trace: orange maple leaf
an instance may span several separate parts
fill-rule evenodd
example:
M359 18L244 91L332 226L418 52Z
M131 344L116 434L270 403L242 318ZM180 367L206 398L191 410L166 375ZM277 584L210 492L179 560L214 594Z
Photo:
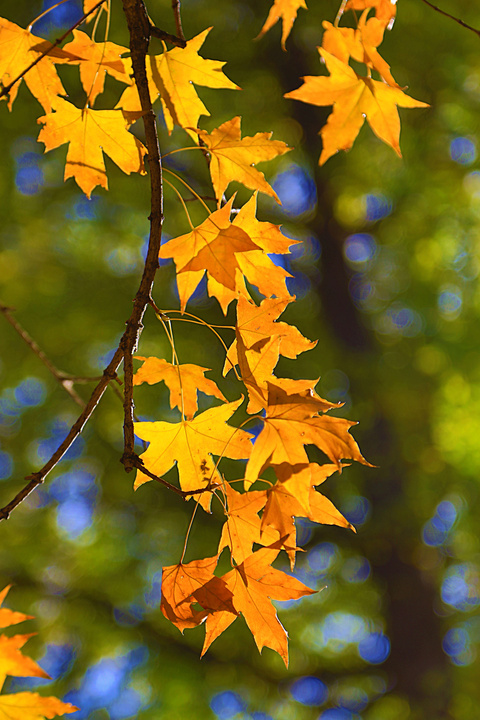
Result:
M23 614L23 613L13 611L7 608L0 607L0 628L4 628L24 621L33 618L33 616ZM11 587L11 585L7 585L0 593L0 606L2 605L5 598L7 594Z
M12 720L49 720L59 715L75 712L79 709L69 703L65 703L54 697L43 697L36 693L26 692L12 694L0 695L0 718ZM49 675L33 660L21 652L21 648L35 633L8 637L0 634L0 690L3 685L7 675L18 677L38 677L50 679ZM7 627L31 618L31 616L4 608L0 608L0 627ZM9 585L0 592L0 604L2 604L11 586Z
M216 198L219 204L228 185L233 181L240 182L248 188L260 191L272 197L280 204L280 200L273 189L267 182L263 174L254 167L256 163L270 160L291 150L284 142L270 140L273 133L261 132L253 136L241 138L241 118L238 116L224 123L218 128L209 133L203 130L198 130L198 134L210 153L210 171Z
M117 80L130 85L131 79L127 70L127 63L119 56L129 52L129 48L124 47L111 42L95 42L84 32L77 30L73 30L74 39L62 49L81 58L80 67L80 76L83 88L87 95L90 107L94 104L96 97L104 91L105 75L109 74Z
M184 629L195 627L203 621L208 613L204 610L193 609L196 599L191 597L194 592L211 580L214 576L214 571L218 561L218 554L216 556L193 561L187 564L181 563L171 566L167 566L162 569L161 600L161 608L163 615L183 633Z
M270 9L268 16L257 38L258 39L261 37L277 23L282 18L282 36L281 41L282 49L286 51L285 43L290 33L297 15L299 8L308 9L305 0L275 0Z
M162 359L151 357L147 358L139 356L134 356L139 360L144 360L143 364L133 376L133 385L139 385L145 382L153 384L164 381L170 392L170 408L177 407L188 420L192 419L198 409L197 398L197 392L202 392L226 402L228 402L214 381L204 377L204 373L211 370L194 364L174 365Z
M170 133L175 124L183 128L197 141L196 129L201 115L211 115L196 93L194 84L216 89L240 89L223 72L224 62L204 58L197 54L211 29L211 27L187 42L186 48L174 48L163 53L159 55L148 55L146 59L147 74L152 102L160 95L167 127ZM125 90L117 105L127 113L141 111L137 88L133 85Z
M13 81L24 71L40 56L48 50L48 54L35 65L13 86L9 93L8 106L10 111L17 95L21 82L25 80L26 85L43 107L46 112L50 112L58 95L67 95L56 70L55 63L61 63L78 61L78 57L58 48L53 48L52 44L46 40L35 35L4 18L0 18L0 82L2 86L7 86ZM1 98L6 100L6 95Z
M243 615L260 652L266 646L278 652L288 667L288 649L287 634L279 620L270 599L283 600L297 599L316 592L289 575L270 566L278 554L279 549L271 548L262 548L251 555L225 575L216 579L214 585L217 597L221 600L225 597L232 605L235 611ZM206 617L206 636L202 656L214 640L235 620L236 616L231 610L215 610ZM203 607L204 597L201 589L193 594Z
M315 486L321 484L338 469L336 465L331 464L319 465L315 463L291 466L286 463L274 467L278 482L266 491L268 497L262 516L262 532L268 525L278 531L288 555L292 569L295 563L296 529L293 517L304 517L316 523L337 525L355 530L352 526L326 497L315 491Z
M278 465L285 463L292 465L308 463L308 457L303 445L314 444L341 470L341 462L343 458L354 459L363 464L370 465L362 456L357 444L348 431L356 423L340 418L317 414L338 406L328 402L317 396L313 397L311 391L297 392L289 392L281 387L281 382L268 383L268 403L265 417L261 418L265 425L256 440L245 472L245 484L248 488L260 475L268 465Z
M318 163L323 164L333 155L340 150L347 150L351 148L366 118L374 133L401 156L399 143L400 123L397 107L429 107L426 103L418 101L406 95L401 90L370 78L357 75L350 66L319 47L319 53L325 60L331 76L308 76L303 78L304 85L284 96L319 106L333 105L333 112L329 115L327 123L320 131L323 143L323 149Z
M27 656L23 655L20 649L35 633L11 636L0 635L0 688L2 687L6 676L8 675L26 677L38 677L49 678L49 676L37 663Z
M222 487L226 500L226 508L227 520L224 524L218 548L219 555L226 546L230 548L232 557L237 565L241 563L252 554L253 543L270 545L279 539L279 533L270 528L266 528L266 532L261 535L261 520L257 513L264 507L267 497L266 491L251 491L243 493L237 492L230 484L225 482Z
M135 434L151 444L140 457L149 471L159 476L166 472L177 462L180 485L183 491L206 489L220 482L220 477L211 456L245 459L249 457L252 447L250 442L251 434L227 424L227 421L243 401L242 397L239 401L223 404L201 413L191 421L183 420L179 423L155 422L138 422L134 424ZM205 510L209 510L211 498L210 491L195 496ZM152 479L138 469L134 489Z
M234 197L229 202L214 212L200 225L187 234L170 240L161 247L159 258L172 258L175 262L177 273L176 277L182 313L206 271L209 295L217 298L225 314L230 303L241 295L248 296L248 291L243 280L243 275L265 295L279 294L290 297L284 279L290 274L274 264L266 252L274 252L278 245L278 227L269 223L261 223L254 217L256 204L254 196L239 212L232 223L230 217ZM289 239L284 239L282 247L292 243ZM259 231L257 226L269 226Z
M279 337L279 354L289 358L294 359L301 353L314 348L318 341L310 341L301 334L297 327L284 322L276 322L277 318L283 313L287 306L294 298L264 298L259 307L241 295L237 304L237 315L236 328L241 337L246 349L259 348L269 341L270 337ZM227 353L223 372L224 376L238 361L236 338L230 346Z
M120 110L93 110L89 108L80 109L58 97L55 102L55 112L39 117L38 122L44 125L39 134L38 140L44 143L47 152L69 142L64 178L73 177L88 198L97 184L108 189L108 181L103 156L104 152L127 174L134 172L145 174L143 158L147 150L138 139L127 130L125 118Z

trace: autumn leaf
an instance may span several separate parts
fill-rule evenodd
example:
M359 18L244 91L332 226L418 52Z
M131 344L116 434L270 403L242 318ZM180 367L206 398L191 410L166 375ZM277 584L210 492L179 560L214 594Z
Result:
M201 224L185 235L170 240L161 247L159 258L173 258L177 272L177 284L180 300L180 306L183 313L188 301L206 272L209 295L217 298L225 314L230 303L241 295L249 296L243 277L256 286L262 294L269 295L278 293L285 297L290 297L284 281L289 274L274 264L267 254L279 246L277 234L279 229L270 223L261 223L251 216L255 211L255 198L251 198L246 209L242 209L231 223L230 218L234 197L225 205L214 212ZM267 232L260 232L256 226L270 226ZM285 247L292 243L286 238L281 247ZM252 232L255 242L250 236L247 231Z
M225 547L229 547L233 558L237 565L241 563L252 554L253 543L270 545L279 539L279 534L269 527L261 536L261 520L258 513L264 506L267 499L267 491L251 491L243 493L237 492L229 483L225 482L222 487L225 496L227 521L224 523L218 549L219 555Z
M0 719L11 720L49 720L59 715L75 712L79 709L69 703L65 703L54 697L43 697L36 693L26 692L12 694L0 695ZM37 677L49 679L50 677L37 663L21 652L21 648L35 633L11 636L0 635L0 688L3 686L6 676L23 677ZM31 616L4 608L0 608L0 627L7 627L31 618ZM11 586L9 585L0 592L0 604L2 604Z
M267 18L257 38L261 37L276 24L282 18L282 37L281 42L283 50L286 50L285 43L290 33L297 15L298 9L301 8L308 9L305 0L275 0L271 8Z
M45 697L33 692L21 692L13 694L5 695L0 695L0 718L7 720L50 720L53 718L78 711L78 708L69 703L66 703L54 697Z
M318 106L333 105L333 112L329 115L327 123L320 132L323 143L323 149L319 161L321 165L339 150L347 150L351 148L366 118L372 129L379 138L389 145L401 156L399 143L400 123L397 107L429 107L426 103L415 100L398 89L370 78L358 76L350 66L324 50L320 48L319 53L324 58L331 77L319 76L310 76L303 78L304 85L284 96Z
M236 327L247 350L262 345L274 336L279 338L279 354L289 358L294 359L301 353L314 348L318 341L310 341L301 334L297 327L284 322L277 322L277 318L283 313L287 305L292 302L293 298L265 298L258 306L248 299L241 296L237 304L237 316ZM224 375L238 362L236 338L229 347L223 371Z
M333 55L344 63L348 63L351 58L377 71L385 82L392 87L399 88L390 71L390 67L377 51L378 45L382 42L384 28L375 17L366 21L366 10L359 21L357 28L338 28L328 22L322 23L325 30L322 41L323 49Z
M163 615L182 632L187 628L195 627L201 623L208 613L204 610L194 609L195 599L191 597L193 592L213 578L219 555L194 561L186 564L182 563L162 568L161 603L161 608Z
M191 420L198 410L197 397L197 392L201 392L226 402L225 398L214 381L204 377L204 373L211 370L194 364L185 364L173 365L165 360L154 357L147 358L139 356L134 356L139 360L144 360L143 364L133 376L133 385L139 385L146 381L149 385L164 381L170 392L170 405L172 409L176 407L184 414L187 420Z
M46 152L69 142L64 178L73 177L88 198L97 184L108 189L108 183L103 153L107 154L127 175L133 172L145 173L143 160L146 150L140 141L127 130L126 123L121 110L93 110L89 108L80 109L58 97L55 102L55 111L38 119L43 126L37 139L45 144Z
M268 403L263 428L256 440L245 472L245 484L247 488L256 481L267 465L279 465L286 462L292 465L308 463L308 457L303 445L315 444L341 470L341 459L353 459L364 464L369 465L360 452L357 444L348 430L357 423L317 412L325 413L334 406L321 398L313 397L311 393L288 392L278 384L268 383Z
M176 124L183 128L197 141L196 129L201 115L211 115L198 96L194 84L216 89L240 89L222 71L225 62L202 58L198 53L211 29L209 28L187 42L185 48L174 48L163 53L158 55L148 55L146 59L148 79L152 103L160 94L166 124L170 133ZM126 89L117 105L127 112L142 111L136 86Z
M243 615L260 652L266 646L278 652L288 667L288 649L287 634L279 620L270 599L283 600L296 599L315 592L293 577L271 567L272 563L278 554L279 549L262 548L251 555L221 578L222 583L216 582L218 593L223 591L237 612ZM205 643L202 652L202 656L214 640L236 617L230 612L224 610L207 615ZM201 604L201 597L194 593Z
M98 2L98 0L83 0L83 10L84 14L87 14ZM89 22L95 17L98 12L100 8L98 8L87 16L87 22ZM104 0L106 4L107 1L108 0Z
M33 616L23 614L23 613L13 611L7 608L0 607L0 624L0 628L4 628L24 621L32 618ZM0 593L0 606L2 605L5 598L7 594L11 587L11 585L7 585Z
M268 381L276 380L273 371L279 359L280 338L276 336L271 337L264 343L249 349L245 348L240 334L237 334L238 363L241 377L248 391L249 401L246 411L251 414L259 412L267 405L268 389Z
M129 48L123 47L111 42L95 42L84 32L77 30L73 30L73 40L62 49L76 55L81 58L80 67L80 76L83 88L88 97L89 105L93 107L96 97L104 91L105 76L107 73L119 81L130 85L131 79L127 71L127 63L119 56L129 52Z
M268 161L291 150L284 142L270 140L273 133L260 132L253 136L241 138L241 118L238 116L224 123L218 128L213 130L210 134L203 130L198 131L199 136L207 148L210 155L210 171L216 198L219 204L228 185L233 181L240 182L248 188L260 191L272 197L280 204L280 200L273 189L267 182L263 174L254 167L256 163Z
M375 9L376 19L385 27L392 28L396 13L396 0L348 0L345 7L346 10L363 10L373 8Z
M148 449L140 456L148 470L158 476L166 472L176 463L178 468L180 485L183 491L206 489L214 482L218 484L220 477L211 456L245 459L249 457L252 447L250 442L251 434L227 424L227 420L231 417L244 399L224 404L201 413L191 421L183 420L179 423L155 422L138 422L134 424L135 434L140 438L150 443ZM210 510L211 492L195 495L205 511ZM152 479L138 469L134 489Z
M303 517L317 523L326 524L333 524L352 529L353 527L326 497L315 490L315 486L320 484L338 470L337 466L332 464L319 465L315 463L310 463L306 465L290 465L286 463L274 467L278 481L267 490L267 499L261 521L262 533L268 526L278 531L289 557L292 570L295 562L295 556L296 538L296 529L293 517Z
M13 81L44 53L49 52L37 64L30 68L23 78L16 83L9 92L8 107L10 111L22 81L25 80L26 85L43 107L46 112L51 112L58 95L67 95L56 70L55 63L76 62L79 58L58 48L53 48L52 44L44 39L36 36L4 18L0 18L0 82L2 86L7 86Z
M36 677L49 678L49 676L37 663L27 656L22 653L20 649L36 633L30 633L8 637L4 635L0 635L0 687L2 686L6 676Z

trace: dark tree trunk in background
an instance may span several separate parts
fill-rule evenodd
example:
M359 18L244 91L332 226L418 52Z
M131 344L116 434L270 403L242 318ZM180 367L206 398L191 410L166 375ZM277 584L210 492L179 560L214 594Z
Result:
M378 405L376 420L371 432L363 438L362 449L370 460L380 466L371 483L366 469L367 494L373 505L373 519L357 536L358 549L365 552L373 566L375 582L384 590L384 612L387 623L386 632L391 641L391 654L381 669L388 673L391 690L404 696L411 705L411 720L436 720L452 718L448 710L451 698L451 666L442 649L442 626L433 609L437 601L437 591L413 562L406 560L411 554L412 538L420 538L421 529L411 520L403 485L404 479L411 470L405 465L400 444L391 421ZM329 167L316 166L315 177L318 195L317 212L307 225L321 243L321 280L317 289L332 339L349 358L355 356L355 363L349 362L352 384L356 385L353 373L356 365L369 369L373 396L379 384L376 378L381 351L372 333L364 325L349 292L350 273L345 264L342 249L347 233L336 220L332 209L333 201L328 185ZM265 38L261 62L279 76L285 93L301 85L299 78L312 72L303 53L297 48L292 36L287 53L280 53L272 40ZM305 145L314 164L318 161L321 145L318 133L329 111L292 100L292 115L303 128Z

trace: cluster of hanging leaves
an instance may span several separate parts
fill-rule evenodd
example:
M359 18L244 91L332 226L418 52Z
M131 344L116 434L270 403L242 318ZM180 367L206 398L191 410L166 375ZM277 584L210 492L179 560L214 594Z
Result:
M55 697L44 697L34 692L19 692L10 694L0 694L0 717L10 720L35 720L50 719L57 716L76 712L78 708ZM35 633L19 634L11 636L0 634L0 691L3 686L7 676L51 678L34 660L22 653L21 649L25 644ZM0 628L4 629L32 618L32 616L0 607ZM1 607L11 586L7 586L0 593L0 605Z
M169 133L178 125L201 152L206 154L216 206L210 208L203 200L206 218L195 227L186 213L191 230L164 243L159 256L175 263L181 314L188 320L187 304L205 275L209 295L217 300L225 316L231 303L236 303L236 324L215 332L225 351L224 374L235 373L241 388L237 398L229 401L215 382L205 377L208 368L181 362L176 353L169 315L160 310L157 317L165 324L173 349L172 362L156 357L137 357L141 364L134 377L134 384L164 382L169 391L171 407L180 410L180 422L137 422L135 435L149 445L141 457L146 472L137 471L135 488L177 467L179 487L194 506L210 513L213 501L226 515L217 549L212 556L163 568L161 611L181 631L205 623L206 635L202 654L239 615L243 615L259 649L270 647L288 662L287 638L271 600L293 600L314 592L294 577L271 566L283 550L293 571L297 547L294 517L354 529L318 488L349 459L368 465L349 431L354 423L328 413L341 405L323 399L314 391L318 379L290 379L274 375L280 356L293 359L316 345L279 317L294 299L285 281L290 275L269 256L288 253L293 241L284 236L277 225L256 219L257 192L279 200L257 165L288 152L290 148L267 132L242 137L240 116L230 119L209 133L200 127L201 117L210 114L197 93L197 86L236 90L238 86L223 73L223 62L203 58L199 53L209 28L179 47L146 56L151 101L162 110ZM68 143L65 179L72 177L89 198L95 186L108 187L103 154L107 154L125 173L144 173L145 147L129 129L142 113L128 49L75 28L72 39L60 48L3 18L0 22L0 78L4 87L37 61L7 93L10 110L23 80L44 109L39 137L47 152ZM398 107L423 107L400 89L377 49L395 17L395 5L388 0L348 0L334 23L326 22L320 54L330 75L304 78L304 85L285 96L313 104L334 106L322 134L321 164L337 151L350 149L366 117L374 132L400 155ZM283 48L299 8L306 8L304 0L276 0L260 34L267 32L281 17ZM56 68L61 64L77 65L87 100L82 108L69 101ZM115 107L106 111L93 108L108 74L126 86ZM233 179L254 192L248 202L235 209L235 196L224 197ZM239 477L227 479L222 472L222 458L244 461ZM221 552L228 549L232 569L221 576L216 569ZM215 398L216 404L203 412L198 412L197 391ZM338 27L344 9L353 11L356 27ZM245 399L248 419L240 425L231 419ZM306 447L314 446L323 453L327 462L311 462ZM38 674L29 667L6 665L5 672ZM366 66L366 76L359 75L349 64L351 60ZM251 293L251 285L265 298L258 305ZM261 425L256 437L245 428ZM22 640L10 639L17 654ZM90 0L85 0L85 13L96 5ZM87 20L107 7L103 4Z

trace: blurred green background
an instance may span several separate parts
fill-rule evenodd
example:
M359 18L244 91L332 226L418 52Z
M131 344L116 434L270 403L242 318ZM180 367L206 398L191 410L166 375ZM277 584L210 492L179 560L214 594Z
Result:
M401 110L403 160L364 127L352 150L318 168L319 131L329 111L282 98L299 85L301 75L322 73L315 47L321 43L323 20L334 21L338 2L310 0L308 12L301 10L285 53L280 49L280 25L254 43L270 8L269 0L184 0L183 19L187 39L214 25L200 54L228 62L224 70L243 92L197 89L212 114L200 122L208 131L239 113L244 135L267 130L296 149L262 168L284 203L281 209L267 199L259 200L259 218L282 224L286 234L305 242L286 260L297 302L282 316L319 344L295 362L281 359L277 374L321 379L317 391L328 400L345 402L341 415L361 422L353 431L365 456L377 469L353 466L328 480L322 488L356 527L358 533L297 521L301 553L295 574L311 587L326 588L316 596L277 606L290 637L290 668L267 648L260 657L243 620L236 621L200 660L203 628L180 634L159 612L161 566L179 562L192 506L150 482L133 494L133 479L118 462L122 452L122 406L110 389L80 438L47 480L0 528L0 587L12 582L8 605L36 616L21 632L38 631L26 648L54 678L53 682L11 680L10 690L34 686L77 704L83 710L69 717L95 720L205 718L267 720L465 720L476 717L480 697L477 656L480 639L480 549L478 533L480 449L480 377L479 348L480 174L477 161L480 108L480 60L478 36L428 8L421 0L399 0L397 21L380 48L397 80L413 97L431 104L429 110ZM124 176L107 158L110 192L98 191L87 201L72 180L62 183L66 146L44 156L36 139L41 108L23 85L11 113L0 105L1 153L0 297L60 370L82 376L99 376L121 336L139 280L148 229L148 178ZM77 415L77 407L6 321L0 316L0 505L7 503L24 484L23 477L43 464ZM173 323L179 360L209 366L229 400L238 398L239 388L231 378L221 380L222 348L212 335L195 325ZM186 561L215 553L222 518L198 514L189 541ZM136 390L136 409L141 419L177 419L163 385ZM211 194L203 157L187 152L174 154L166 164L203 195ZM33 27L35 33L54 38L80 16L80 2L70 0ZM165 333L151 312L147 312L138 354L171 357ZM158 272L154 298L162 309L178 308L172 265L167 263ZM165 236L173 237L188 231L184 213L173 191L165 189ZM19 1L3 5L8 18L24 27L50 3ZM202 286L187 309L213 323L226 321ZM473 25L480 20L473 2L444 0L441 7ZM157 26L175 32L169 0L147 4ZM113 1L110 40L128 45L120 1ZM75 68L59 68L72 102L84 103ZM179 129L169 137L160 116L161 147L164 152L191 143ZM94 107L112 107L121 93L121 85L110 79ZM193 201L188 206L196 222L205 218ZM239 205L250 193L236 186ZM75 386L87 398L88 386Z

